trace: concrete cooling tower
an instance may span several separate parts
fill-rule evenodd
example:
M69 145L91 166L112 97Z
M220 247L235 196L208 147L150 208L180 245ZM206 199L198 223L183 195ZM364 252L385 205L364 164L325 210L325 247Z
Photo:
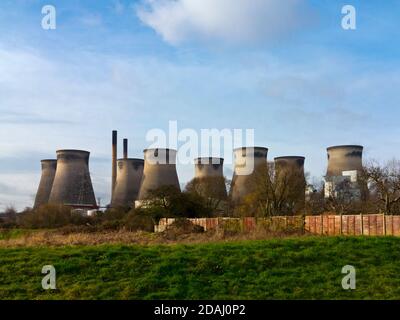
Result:
M327 172L326 177L338 176L342 176L343 171L362 171L362 157L363 147L358 145L343 145L341 146L334 146L327 148L328 164Z
M50 203L54 203L78 206L88 206L97 207L89 171L88 163L90 153L86 151L76 150L57 150L57 168L49 200Z
M234 172L230 191L230 195L231 199L234 203L239 203L247 195L253 192L251 185L253 184L251 180L257 173L260 168L267 165L267 157L268 149L261 147L242 147L240 148L234 149Z
M111 204L112 207L116 207L120 206L127 207L133 207L134 203L137 199L139 192L141 180L143 175L144 163L144 159L132 159L126 158L117 160L117 177L112 199Z
M304 178L304 169L305 157L299 156L285 156L281 157L278 157L274 158L275 165L275 169L278 176L279 172L283 170L295 171L297 170Z
M41 177L38 189L36 195L35 199L34 208L36 208L44 204L47 204L49 199L56 171L57 164L57 160L49 160L41 160L41 166L42 170Z
M224 159L222 158L204 157L195 159L195 179L199 179L199 181L209 178L211 182L217 184L212 188L218 198L227 198L227 194L226 190L225 181L223 173L223 167Z
M144 149L144 167L142 180L138 198L138 200L145 200L148 196L150 191L157 189L163 186L172 186L180 190L180 186L176 169L176 158L177 150L156 148L154 149Z
M274 158L275 168L275 179L281 179L281 183L288 184L288 189L292 195L296 194L296 198L300 201L304 201L305 199L306 183L304 169L305 157L299 156L285 156Z

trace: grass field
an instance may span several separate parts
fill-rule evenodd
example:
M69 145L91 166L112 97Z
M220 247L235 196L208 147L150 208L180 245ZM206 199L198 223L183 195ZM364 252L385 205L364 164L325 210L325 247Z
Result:
M296 238L254 241L226 242L180 245L112 245L53 247L0 248L0 299L400 299L400 238L383 237L355 238L302 237ZM48 264L54 265L57 271L57 290L47 291L41 289L41 267ZM341 284L343 265L354 265L357 271L357 289L350 291L343 290Z

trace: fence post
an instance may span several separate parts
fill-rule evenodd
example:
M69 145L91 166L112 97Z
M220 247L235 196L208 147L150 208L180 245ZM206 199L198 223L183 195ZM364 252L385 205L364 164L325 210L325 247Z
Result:
M360 220L361 232L362 237L364 234L363 229L364 231L363 219L363 215L364 214L360 213L360 217L361 221Z
M342 217L343 217L342 213L340 213L340 235L343 235L343 221Z
M320 215L321 221L321 234L322 236L324 231L323 224L323 214Z
M386 231L387 233L386 226L386 213L383 213L383 233L386 237Z
M391 216L391 235L394 236L394 220L393 222L394 218L393 213Z

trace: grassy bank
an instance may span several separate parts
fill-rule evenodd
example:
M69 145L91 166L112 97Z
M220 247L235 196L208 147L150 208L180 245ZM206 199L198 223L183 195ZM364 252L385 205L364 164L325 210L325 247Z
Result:
M288 239L181 245L153 245L149 246L133 245L115 245L56 247L0 248L0 299L7 299L366 299L400 299L400 238L309 238L305 237ZM47 264L54 265L57 271L57 290L50 292L41 289L41 267ZM357 271L357 290L346 291L341 288L342 267L349 264L355 266Z

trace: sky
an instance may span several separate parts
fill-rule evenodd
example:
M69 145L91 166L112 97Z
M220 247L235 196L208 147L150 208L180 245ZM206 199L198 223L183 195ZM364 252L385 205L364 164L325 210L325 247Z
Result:
M301 0L84 0L1 0L0 5L0 211L10 205L20 209L32 205L40 178L40 159L54 158L57 149L81 149L90 151L90 170L95 192L103 204L109 202L111 177L111 130L118 130L121 157L122 138L129 138L129 156L143 158L143 150L151 144L145 137L153 129L168 130L170 121L176 121L179 131L188 128L198 132L202 129L254 129L254 144L269 148L268 159L286 155L306 156L305 169L315 180L322 179L326 169L326 146L358 143L364 146L364 157L385 160L400 156L400 127L398 123L400 112L400 41L400 2L396 0L377 1ZM42 29L42 7L51 4L56 10L56 30ZM356 30L342 29L342 8L351 4L356 10ZM181 185L193 178L194 166L177 164ZM228 163L223 170L228 179L232 177L232 165Z

